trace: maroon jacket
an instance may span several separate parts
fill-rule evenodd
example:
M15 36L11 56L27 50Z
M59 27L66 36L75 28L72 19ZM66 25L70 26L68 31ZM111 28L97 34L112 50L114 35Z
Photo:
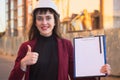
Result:
M74 61L73 56L73 48L71 42L65 39L63 39L57 38L58 48L58 54L59 62L58 67L59 65L58 70L58 80L69 80L68 78L68 74L70 75L71 79L72 80L73 80L73 61L74 63L73 59ZM14 67L10 74L9 79L10 80L22 80L22 79L25 73L25 79L23 80L29 80L29 67L31 66L28 66L26 72L22 71L20 68L20 62L22 58L26 55L27 51L27 45L30 45L32 47L32 51L34 50L37 40L38 39L33 39L35 40L28 41L22 44L19 49L17 58L16 58ZM87 78L85 79L76 79L79 80L96 80L93 78Z

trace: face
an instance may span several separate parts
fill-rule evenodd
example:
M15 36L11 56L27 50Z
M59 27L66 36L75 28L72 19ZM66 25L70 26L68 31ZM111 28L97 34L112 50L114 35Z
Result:
M48 11L47 10L46 14L39 14L39 12L36 16L36 26L42 36L47 36L45 37L52 35L53 30L55 25L55 22L54 15Z

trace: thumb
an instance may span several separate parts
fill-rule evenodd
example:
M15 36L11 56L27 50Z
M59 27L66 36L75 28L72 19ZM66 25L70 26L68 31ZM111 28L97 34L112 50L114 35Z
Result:
M28 49L28 52L31 52L31 46L29 45L27 45Z

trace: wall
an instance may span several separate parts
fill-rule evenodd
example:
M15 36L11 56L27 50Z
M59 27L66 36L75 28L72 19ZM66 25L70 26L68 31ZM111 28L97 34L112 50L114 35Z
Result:
M113 28L115 29L111 29L105 30L105 32L107 39L106 37L107 45L107 54L108 62L111 66L112 70L111 68L112 74L112 75L119 76L120 76L120 28Z

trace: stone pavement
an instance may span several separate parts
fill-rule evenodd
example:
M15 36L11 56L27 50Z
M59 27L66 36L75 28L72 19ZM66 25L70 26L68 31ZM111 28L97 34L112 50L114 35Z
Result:
M11 70L13 67L14 62L15 58L15 56L11 56L5 55L0 54L0 80L8 80L9 75Z
M101 78L101 80L120 80L120 77L111 77L113 76L109 77Z
M9 75L11 70L13 67L15 58L17 57L15 56L13 56L0 54L0 80L8 80ZM102 77L101 80L120 80L120 77L114 77L110 76L112 77Z

